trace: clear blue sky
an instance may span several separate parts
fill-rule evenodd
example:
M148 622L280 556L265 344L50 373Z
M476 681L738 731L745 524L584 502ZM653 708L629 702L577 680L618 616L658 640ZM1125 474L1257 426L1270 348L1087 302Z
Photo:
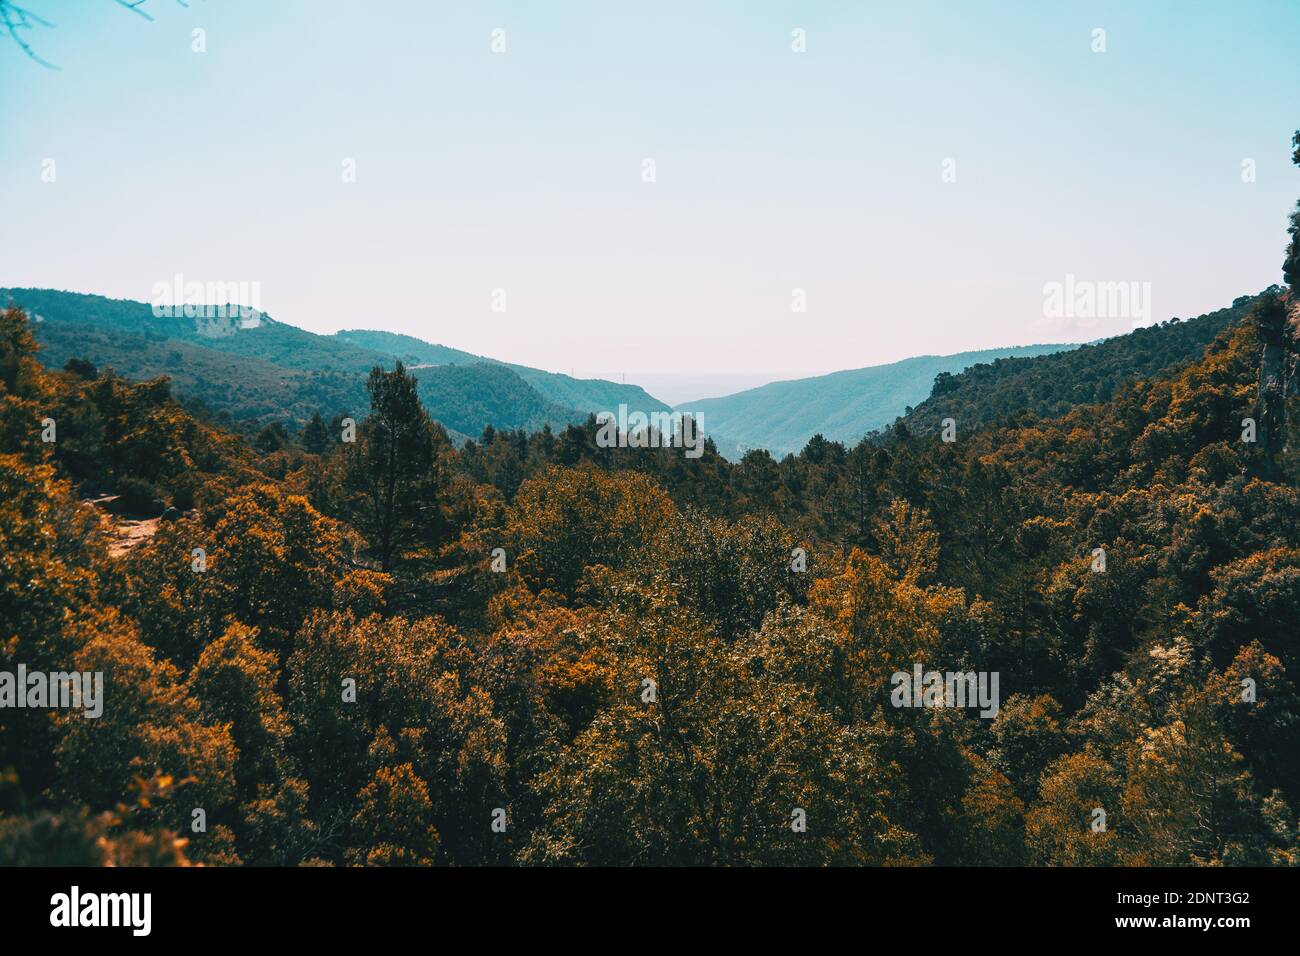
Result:
M106 0L22 0L57 26L28 34L35 49L62 69L49 71L0 43L0 285L46 286L147 300L155 283L171 279L259 282L262 308L276 318L317 331L382 327L526 365L652 384L678 379L734 384L999 345L1089 339L1129 328L1123 321L1085 328L1043 320L1043 283L1065 279L1151 282L1155 318L1196 315L1279 280L1286 216L1300 192L1288 142L1300 119L1300 2L1216 3L618 2L388 2L147 0L151 23ZM807 313L790 312L794 288L806 289ZM207 53L191 52L193 28L206 29ZM791 52L793 29L806 30L807 53ZM641 182L644 158L656 161L656 183ZM1241 162L1256 160L1256 182L1242 183ZM356 160L356 183L342 182L343 159ZM943 159L956 160L956 182L941 181ZM1106 53L1091 51L1096 27L1106 29ZM506 313L490 310L496 288L506 290ZM490 50L496 28L505 30L507 53ZM56 182L41 182L43 160L55 160Z

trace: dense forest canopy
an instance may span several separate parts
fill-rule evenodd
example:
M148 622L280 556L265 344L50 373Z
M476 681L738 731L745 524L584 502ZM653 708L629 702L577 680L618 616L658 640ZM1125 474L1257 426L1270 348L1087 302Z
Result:
M1284 273L1287 283L1192 322L1162 324L1094 347L979 367L940 381L924 407L852 448L816 437L797 455L686 459L680 449L600 448L594 421L532 431L488 428L458 449L420 401L420 377L398 364L370 372L357 420L325 411L296 431L267 427L251 441L178 404L165 377L133 382L75 357L60 371L43 366L27 315L15 306L0 313L0 671L101 673L102 715L41 707L0 707L0 864L1294 864L1300 862L1300 644L1300 413L1296 366L1296 217ZM991 714L954 706L896 706L892 675L921 669L997 676L1001 701Z

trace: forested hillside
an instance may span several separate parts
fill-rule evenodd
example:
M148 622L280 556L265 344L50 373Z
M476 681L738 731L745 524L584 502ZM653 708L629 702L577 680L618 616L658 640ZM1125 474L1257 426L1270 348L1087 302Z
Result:
M504 362L425 342L415 337L380 331L346 330L335 334L346 341L401 360L411 366L488 363L501 365L513 371L547 401L564 408L577 411L582 417L603 411L616 411L620 403L644 412L667 410L669 406L650 395L638 386L618 383L600 379L578 379L571 376ZM497 421L496 426L513 427L509 422Z
M1125 385L1199 358L1217 334L1234 322L1239 322L1258 298L1253 296L1242 296L1229 307L1188 320L1172 320L1078 348L1035 357L1005 357L973 365L958 374L938 373L928 399L899 419L910 432L938 433L942 419L949 417L967 427L985 424L1026 411L1045 417L1063 414L1075 405L1107 401Z
M559 429L586 416L547 400L507 366L490 363L478 363L470 365L448 365L413 369L412 374L418 384L418 393L425 408L441 410L436 418L447 427L469 435L476 435L495 423L534 432L546 425Z
M386 355L402 361L408 366L462 364L469 364L492 361L491 359L439 344L429 343L413 336L377 330L342 330L333 334L335 338L375 353Z
M1048 418L966 431L952 444L918 434L848 448L818 439L780 463L758 451L733 466L711 454L692 462L676 451L596 448L593 423L533 434L496 432L457 451L421 408L409 373L372 373L369 412L352 443L326 431L315 452L296 442L262 453L181 410L164 385L43 369L23 313L6 311L0 336L0 669L98 670L107 676L102 718L34 709L0 710L0 861L237 864L714 863L1295 864L1300 720L1293 624L1300 612L1300 517L1295 406L1274 443L1242 442L1242 420L1256 409L1261 349L1292 301L1266 294L1186 368L1123 387L1113 399ZM1001 674L1002 707L992 720L961 709L890 707L889 675L914 664ZM119 559L105 550L113 520L78 499L90 490L129 493L143 480L185 513Z
M141 302L53 290L12 288L0 290L0 297L7 305L11 301L41 320L34 329L40 342L57 335L74 336L85 326L108 334L100 344L105 350L103 364L120 364L119 355L127 353L137 337L153 341L180 340L229 355L253 359L295 371L345 371L366 373L380 354L328 336L319 336L258 313L255 325L231 334L214 334L206 322L180 316L156 316L151 305ZM120 336L122 344L113 349L112 336ZM224 306L228 303L213 302L209 306Z
M431 415L459 442L489 426L500 429L559 427L600 411L617 409L620 403L648 412L668 407L637 387L600 380L587 380L501 362L391 333L347 331L331 336L317 335L259 314L247 328L178 317L157 317L146 303L41 289L0 289L0 305L17 304L33 317L32 330L42 348L39 359L51 369L61 369L73 358L132 380L166 376L176 397L199 416L250 435L267 428L293 436L317 414L327 419L361 413L366 404L365 377L374 366L392 367L395 359L416 367L422 399Z
M1074 347L1067 345L1035 345L938 356L919 356L885 365L841 371L809 378L775 382L727 396L681 403L677 409L700 414L706 431L722 444L723 438L747 448L764 448L778 457L799 451L813 435L850 444L888 423L907 408L925 397L937 375L959 372L969 366L1007 356L1039 356Z

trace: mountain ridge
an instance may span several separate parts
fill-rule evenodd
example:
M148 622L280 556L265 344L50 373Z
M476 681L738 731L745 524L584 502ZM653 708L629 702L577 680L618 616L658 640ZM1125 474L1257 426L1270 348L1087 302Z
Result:
M798 452L816 434L851 445L869 433L884 426L928 395L937 374L963 370L987 357L1049 354L1078 347L1072 344L1047 344L978 350L943 356L916 356L891 363L837 371L818 376L773 382L726 396L681 403L674 409L702 413L705 432L721 431L745 448L764 448L778 457Z
M1172 373L1178 366L1198 360L1221 331L1244 320L1250 307L1270 290L1239 297L1229 306L1186 319L1174 318L1086 344L1066 351L1029 358L1013 356L971 366L957 375L938 375L929 397L894 422L915 434L937 433L943 418L952 417L964 429L1005 420L1018 413L1029 412L1044 418L1054 418L1077 406L1109 401L1125 386L1143 378Z
M0 296L32 313L43 364L57 368L78 357L136 380L169 376L180 398L213 414L216 420L253 429L279 421L301 427L315 411L326 417L359 412L367 403L364 381L371 368L409 357L392 348L371 349L345 336L316 334L257 311L253 324L155 315L148 303L84 293L31 288L4 288ZM417 380L425 408L459 441L478 435L487 424L501 430L538 428L580 422L601 407L570 407L555 398L573 397L596 406L604 389L631 396L633 387L592 379L586 394L565 376L502 362L404 336L428 353L435 348L443 362L418 371ZM490 366L500 371L462 371L475 365ZM471 358L464 366L446 360ZM652 407L668 407L651 398Z
M359 412L366 405L365 378L371 368L401 361L413 371L422 403L460 445L489 425L498 430L559 430L625 403L631 410L694 412L722 456L737 461L750 449L764 448L777 457L798 452L816 435L849 445L896 422L919 430L933 429L941 411L973 424L1026 407L1050 411L1062 405L1108 397L1119 383L1188 358L1254 298L1243 295L1228 309L1187 321L1166 338L1143 330L1086 344L1042 344L927 355L802 378L781 379L727 395L668 405L636 385L569 376L482 356L406 334L372 329L347 329L322 336L258 312L249 323L156 316L146 303L81 293L15 288L0 291L39 319L33 323L45 364L56 368L77 357L136 380L168 375L181 399L208 410L219 420L252 430L279 421L294 431L318 411L326 418ZM1046 373L1038 360L1052 358L1052 368L1089 367L1092 380L1081 372Z

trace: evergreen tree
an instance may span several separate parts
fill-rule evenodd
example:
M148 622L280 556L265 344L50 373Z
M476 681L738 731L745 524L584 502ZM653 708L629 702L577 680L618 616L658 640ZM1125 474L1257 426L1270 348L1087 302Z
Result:
M320 413L316 410L302 431L301 442L304 449L313 454L320 455L324 453L328 443L326 428Z
M345 484L353 517L384 572L390 570L404 546L419 538L421 522L436 522L436 485L433 425L418 398L415 380L399 361L390 373L376 366L366 381L370 401L370 413L358 429L357 440L350 448L346 462Z

